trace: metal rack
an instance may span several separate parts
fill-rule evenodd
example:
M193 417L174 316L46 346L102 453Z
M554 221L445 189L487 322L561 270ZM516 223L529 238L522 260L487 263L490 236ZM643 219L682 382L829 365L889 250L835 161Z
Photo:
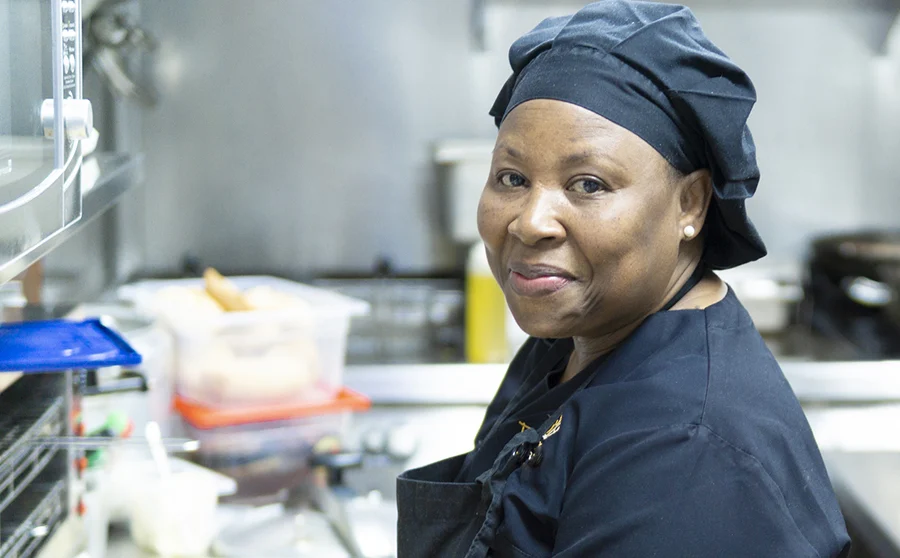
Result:
M27 558L36 554L46 539L66 516L68 508L70 463L69 451L57 445L42 443L43 438L64 436L69 432L67 392L65 376L54 374L38 375L22 377L0 396L0 558Z
M15 527L8 529L0 528L0 536L4 540L0 545L0 555L4 558L29 558L35 555L49 534L53 532L66 515L67 497L65 480L61 479L51 484L41 483L31 484L21 496L21 505L16 507L16 511L29 510L29 515L12 514Z
M5 524L3 512L23 490L38 476L57 453L58 448L33 442L42 436L64 436L66 431L65 403L62 397L58 398L38 416L28 416L27 409L0 418L0 485L0 534Z

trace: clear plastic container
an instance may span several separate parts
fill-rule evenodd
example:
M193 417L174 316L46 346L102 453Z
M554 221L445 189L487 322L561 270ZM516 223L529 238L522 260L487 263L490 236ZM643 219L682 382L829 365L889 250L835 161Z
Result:
M308 480L310 459L317 446L327 438L333 438L336 444L345 431L353 412L365 411L371 406L367 397L343 388L335 399L325 402L300 405L269 406L247 411L220 411L204 407L178 397L174 406L184 420L185 435L200 442L200 448L191 457L199 464L233 478L238 484L238 497L252 497L276 493L280 490L297 486Z
M161 319L173 334L175 343L175 390L180 396L210 407L228 408L328 400L336 395L342 383L347 341L351 317L369 312L368 303L323 289L268 276L229 277L243 292L264 289L305 302L299 307L288 303L283 309L237 312L217 312L201 305L194 306L189 293L201 293L205 286L202 279L147 281L128 285L120 289L119 296L134 303L139 309Z

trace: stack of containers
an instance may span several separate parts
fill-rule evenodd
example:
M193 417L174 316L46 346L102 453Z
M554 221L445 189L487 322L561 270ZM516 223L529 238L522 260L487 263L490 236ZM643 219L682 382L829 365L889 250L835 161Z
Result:
M196 461L237 480L239 496L268 495L304 482L312 453L331 440L339 440L352 413L367 409L370 401L342 386L347 339L351 317L368 313L368 303L326 290L270 276L234 277L229 280L244 293L264 294L270 303L263 308L234 312L209 311L209 300L203 300L204 279L145 281L121 288L120 297L134 302L139 309L156 315L172 333L174 341L174 407L183 419L185 434L201 442Z

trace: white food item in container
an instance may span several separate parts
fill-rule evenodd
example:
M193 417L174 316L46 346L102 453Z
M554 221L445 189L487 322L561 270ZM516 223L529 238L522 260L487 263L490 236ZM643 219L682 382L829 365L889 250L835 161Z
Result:
M245 289L243 297L255 310L244 312L227 312L203 289L174 286L161 289L154 296L154 308L175 333L178 353L177 385L180 395L202 403L216 406L234 403L250 403L295 398L310 400L319 398L314 388L322 378L322 364L316 343L316 314L312 305L301 297L266 285Z
M129 446L113 446L108 449L108 460L102 468L91 472L97 477L95 481L99 489L102 507L107 512L109 523L122 524L128 521L131 506L145 483L159 478L158 465L150 458L148 449ZM208 477L216 486L219 497L233 495L237 490L237 483L231 478L186 460L170 455L169 462L173 475L188 472Z
M185 368L179 375L179 381L189 392L205 394L204 399L215 401L249 401L263 399L276 399L287 393L298 393L311 388L317 383L320 375L320 366L317 349L310 339L299 338L287 343L275 345L258 355L240 355L225 341L212 341L206 349L198 354L192 364L185 364Z
M216 516L218 489L216 483L207 476L191 471L186 471L147 480L137 489L130 505L130 526L132 538L141 547L163 556L205 556L216 534Z

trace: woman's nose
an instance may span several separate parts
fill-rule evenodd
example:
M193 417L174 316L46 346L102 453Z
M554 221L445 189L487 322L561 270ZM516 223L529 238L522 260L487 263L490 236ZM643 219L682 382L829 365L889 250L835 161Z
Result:
M532 187L522 207L520 212L508 227L508 232L527 245L534 245L546 240L558 240L565 237L566 231L559 219L558 205L559 207L558 193L541 187Z

